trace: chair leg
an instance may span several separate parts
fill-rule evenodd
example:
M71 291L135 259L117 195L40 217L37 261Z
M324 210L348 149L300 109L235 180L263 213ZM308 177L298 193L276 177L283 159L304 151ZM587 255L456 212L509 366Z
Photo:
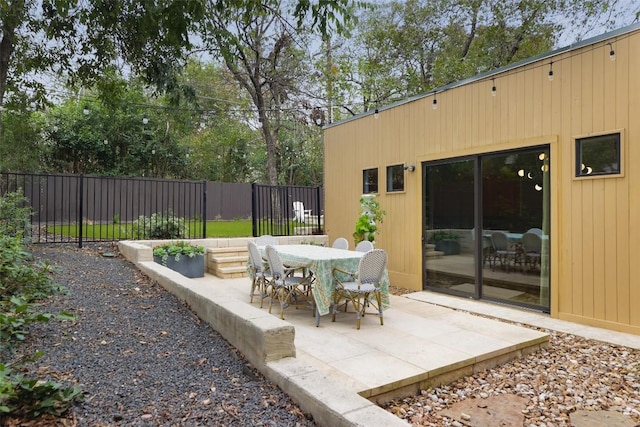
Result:
M383 311L381 297L380 291L375 293L378 309L379 313L380 323L382 325L384 325L383 318Z

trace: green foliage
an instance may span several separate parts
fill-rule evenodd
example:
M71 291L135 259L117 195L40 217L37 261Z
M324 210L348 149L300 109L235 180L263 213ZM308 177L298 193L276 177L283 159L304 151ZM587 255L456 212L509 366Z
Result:
M53 318L60 320L72 320L76 317L68 313L64 312L57 314L35 312L36 304L30 303L23 297L14 296L6 300L0 301L0 344L9 349L14 347L15 342L19 341L23 341L28 333L28 326L33 323L38 322L47 322Z
M176 217L170 210L163 213L154 213L150 218L145 216L140 216L134 225L134 232L139 239L167 239L184 238L185 234L185 219L180 217Z
M181 257L185 256L191 258L200 255L204 255L205 251L203 246L198 245L194 245L184 241L178 241L164 244L154 247L153 252L154 257L159 257L164 265L170 256L176 261L179 261Z
M21 194L23 190L19 189L17 191L8 193L0 198L0 235L9 236L13 237L18 236L22 237L26 240L30 239L31 235L31 224L30 220L32 212L27 199Z
M35 418L43 414L48 414L59 416L65 413L75 403L83 400L82 390L78 387L66 387L59 383L51 381L43 381L37 378L29 378L14 368L21 368L25 361L12 366L0 362L0 419L4 415L19 417ZM42 356L42 352L37 352L33 357L26 361L32 361Z
M118 214L116 214L114 215L112 220L113 224L119 224L120 222L120 215Z
M436 230L431 234L431 238L430 240L434 242L445 240L453 240L457 241L461 238L460 237L457 233L445 230Z
M30 253L26 251L20 238L0 235L0 301L6 300L13 296L21 295L28 301L44 298L61 290L61 288L56 286L50 277L51 267L48 263L34 263Z
M366 239L372 242L375 240L376 233L378 230L378 224L382 223L386 212L381 207L380 202L374 198L376 197L361 197L360 201L363 211L356 222L355 230L352 236L356 245L360 242Z

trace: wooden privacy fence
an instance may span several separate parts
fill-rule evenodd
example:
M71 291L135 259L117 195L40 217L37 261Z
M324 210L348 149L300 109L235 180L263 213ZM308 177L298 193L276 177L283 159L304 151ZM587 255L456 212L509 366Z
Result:
M264 186L254 184L116 177L104 177L81 175L53 174L0 173L0 195L18 191L28 200L32 209L32 243L62 243L77 242L81 248L83 242L109 241L150 238L148 231L149 222L153 220L169 228L178 221L184 221L184 231L180 238L205 238L207 234L207 221L216 220L253 219L253 236L262 234L285 235L295 234L296 229L291 226L283 226L283 215L292 215L292 204L287 211L282 209L266 208L262 187L267 187L279 194L302 201L319 213L322 209L320 202L320 187Z

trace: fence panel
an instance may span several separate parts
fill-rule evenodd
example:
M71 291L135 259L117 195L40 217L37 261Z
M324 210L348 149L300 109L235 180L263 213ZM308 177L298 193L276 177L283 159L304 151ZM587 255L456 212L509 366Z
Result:
M317 234L323 232L323 196L321 187L280 186L157 179L147 178L106 177L59 174L0 173L0 197L8 192L20 191L29 202L33 211L32 222L32 242L37 243L65 243L74 242L82 246L82 242L109 241L150 238L145 234L144 227L153 216L166 226L167 233L176 219L184 218L186 224L184 238L206 238L206 220L224 220L253 218L253 236L268 234L280 236L298 234ZM296 221L292 202L301 202L306 210L312 210L304 222Z
M280 186L253 184L252 190L253 208L252 216L253 220L253 235L258 236L268 234L276 236L282 236L306 234L322 234L324 229L323 191L321 187L285 186ZM306 215L295 217L294 202L302 203L304 211L312 211Z

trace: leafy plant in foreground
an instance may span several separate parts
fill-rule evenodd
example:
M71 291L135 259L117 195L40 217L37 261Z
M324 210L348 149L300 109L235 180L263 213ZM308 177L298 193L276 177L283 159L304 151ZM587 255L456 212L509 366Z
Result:
M21 361L13 365L6 365L0 362L0 419L5 415L34 418L44 414L59 416L63 414L77 401L81 401L84 397L81 390L78 386L66 387L59 383L51 381L43 381L37 378L29 378L16 370L12 369L14 367L19 368L23 366L25 361ZM42 356L43 352L36 352L34 356L26 360L31 362Z

